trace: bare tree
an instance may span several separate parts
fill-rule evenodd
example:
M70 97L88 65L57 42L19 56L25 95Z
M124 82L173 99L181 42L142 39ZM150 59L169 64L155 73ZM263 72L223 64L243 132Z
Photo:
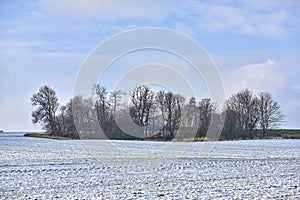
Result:
M188 127L190 128L195 127L197 127L199 122L198 123L199 117L199 111L197 106L197 102L195 97L191 97L187 105L185 107L185 115L184 120L185 120L184 124Z
M243 121L243 108L237 95L238 94L233 94L226 102L226 111L229 110L235 113L236 124L235 128L236 127L237 134L240 135L244 128Z
M259 123L260 125L261 133L260 137L263 138L267 136L267 131L268 133L269 128L274 128L281 124L283 121L285 116L283 115L277 102L275 102L272 98L271 94L267 92L261 92L259 96L259 112L260 118Z
M56 134L57 132L56 119L55 120L56 115L55 115L59 105L57 95L56 97L56 92L48 86L42 86L37 93L33 94L31 101L33 106L37 106L37 108L32 114L32 120L34 124L39 123L41 123L47 131L51 134Z
M92 98L84 98L81 96L75 96L72 100L72 112L74 120L75 124L76 122L76 127L81 138L94 138L97 133L96 123L100 123L98 121L97 114L95 111L94 106L94 102Z
M222 137L225 139L242 138L251 138L259 136L262 138L267 137L269 129L278 127L283 121L285 116L283 115L277 102L273 100L271 94L266 92L261 93L257 96L247 89L234 94L226 101L225 110L220 114L216 112L216 105L210 98L203 99L197 103L196 98L190 98L189 102L185 105L185 98L181 95L168 92L162 90L156 93L149 87L144 85L136 87L130 95L130 105L122 101L122 96L126 93L120 90L116 91L109 94L106 88L96 85L93 89L93 98L84 98L81 96L77 96L72 99L58 111L59 105L55 91L48 86L41 87L37 93L33 94L31 102L35 109L32 114L32 119L33 123L40 123L47 132L58 135L75 138L81 137L82 138L101 139L105 138L116 139L136 139L145 136L149 138L168 139L175 138L192 137L192 133L197 132L197 137L202 137L208 134L212 138L217 138L220 130L223 126ZM139 126L132 126L132 120Z
M247 131L248 137L253 138L254 136L254 129L256 129L258 124L259 118L259 102L257 97L255 96L253 96L252 99L252 101L250 101L250 105L251 106L247 107L247 116L249 116L245 119L247 119Z
M121 104L121 100L123 95L127 95L126 94L125 92L121 90L116 90L118 91L113 91L110 96L110 103L112 107L112 111L113 113L112 112L114 119L116 116L116 114L118 106L122 105Z
M205 98L207 99L202 99L198 104L200 120L199 121L199 127L198 136L203 137L205 136L209 127L211 120L212 112L215 111L216 106L215 105L210 98Z
M185 98L181 95L179 94L175 94L174 99L175 102L174 107L174 117L173 122L171 127L172 133L170 132L172 136L175 136L176 131L175 128L178 129L180 125L182 116L182 110L184 106L185 102Z
M259 103L258 99L250 90L246 89L246 90L241 91L233 95L229 98L226 103L227 109L230 109L236 111L238 120L238 123L239 129L245 133L244 138L252 138L253 136L253 131L256 127L259 119Z
M62 134L66 134L66 128L67 124L66 120L67 116L66 117L67 106L63 106L65 105L61 106L59 110L60 110L60 115L56 118L58 118L57 122L58 120L57 124L59 124L60 128L59 126L59 130Z
M199 119L199 110L197 105L197 101L195 97L191 97L186 105L183 106L181 120L181 125L182 127L181 132L180 134L184 137L194 137L196 132L198 131Z
M159 132L161 128L160 126L160 122L162 119L160 115L159 114L159 109L158 105L154 100L154 104L153 104L150 109L149 126L148 132L146 136L146 137L150 137L155 135Z
M237 112L231 109L227 109L226 111L221 114L221 118L222 116L224 120L224 126L222 132L222 137L225 139L232 139L237 138L239 137L238 133L237 124L237 116L238 116Z
M181 121L182 112L182 108L184 104L185 100L186 99L182 96L178 94L174 94L170 92L165 93L164 91L160 91L157 95L157 100L159 104L160 109L163 116L163 128L164 134L167 130L169 132L168 136L170 137L174 137L175 135L176 130L179 126Z
M161 117L162 124L162 128L160 132L164 137L166 134L166 129L165 125L166 125L165 123L167 122L165 114L165 91L161 90L162 91L157 92L156 97L156 102L159 108L160 113Z
M97 118L100 125L104 132L107 132L109 127L109 121L111 116L110 115L110 105L107 97L108 93L106 88L104 87L102 87L98 84L94 86L93 91L94 91L94 95L96 95L95 103L95 107L97 115Z
M134 120L137 125L145 127L147 133L147 127L149 124L150 109L154 103L154 97L155 93L151 90L151 88L145 85L141 86L139 86L135 88L133 92L131 94L131 105L130 112L131 116Z

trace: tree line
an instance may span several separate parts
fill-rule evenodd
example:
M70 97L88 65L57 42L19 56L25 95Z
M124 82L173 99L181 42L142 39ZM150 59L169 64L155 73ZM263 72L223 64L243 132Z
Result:
M137 86L129 93L129 102L125 102L121 99L127 94L121 90L109 92L106 88L99 85L95 85L92 90L92 96L88 98L81 96L75 96L65 105L60 105L55 91L48 86L41 87L37 93L33 94L31 101L35 109L32 114L32 120L34 124L40 123L49 134L54 135L75 138L88 138L131 139L137 139L170 140L176 136L182 140L190 138L195 139L204 138L213 121L213 125L212 129L223 128L219 139L231 140L232 139L241 139L264 138L269 137L270 130L276 128L283 122L284 118L279 105L272 97L270 93L264 92L256 95L248 89L243 90L232 95L225 103L221 111L218 110L217 104L208 98L198 100L194 97L187 99L180 94L175 94L166 90L155 91L147 85Z

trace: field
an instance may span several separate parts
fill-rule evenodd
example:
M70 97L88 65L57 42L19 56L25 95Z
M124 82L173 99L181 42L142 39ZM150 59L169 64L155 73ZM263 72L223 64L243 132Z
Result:
M204 143L183 143L128 141L91 141L69 140L53 140L23 137L20 133L1 136L0 145L0 199L49 199L53 198L64 199L156 199L180 199L185 198L192 199L196 198L209 199L270 199L295 199L300 198L300 140L260 140L208 142Z

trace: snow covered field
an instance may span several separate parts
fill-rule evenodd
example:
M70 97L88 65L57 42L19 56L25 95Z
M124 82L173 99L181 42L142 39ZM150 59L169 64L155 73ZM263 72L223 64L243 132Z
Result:
M181 199L185 198L194 199L300 199L300 140L272 140L232 141L216 142L210 152L203 153L203 143L178 143L127 141L92 141L86 142L71 140L53 140L22 137L21 133L14 134L0 134L0 199L95 199Z

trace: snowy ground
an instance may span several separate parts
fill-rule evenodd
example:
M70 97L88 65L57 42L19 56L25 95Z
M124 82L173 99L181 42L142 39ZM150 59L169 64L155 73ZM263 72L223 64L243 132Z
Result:
M0 136L0 199L50 199L54 198L73 199L181 199L270 199L300 199L300 140L270 140L217 142L209 153L202 154L203 143L175 143L124 141L96 141L92 142L72 141L63 141L23 137L19 134Z

